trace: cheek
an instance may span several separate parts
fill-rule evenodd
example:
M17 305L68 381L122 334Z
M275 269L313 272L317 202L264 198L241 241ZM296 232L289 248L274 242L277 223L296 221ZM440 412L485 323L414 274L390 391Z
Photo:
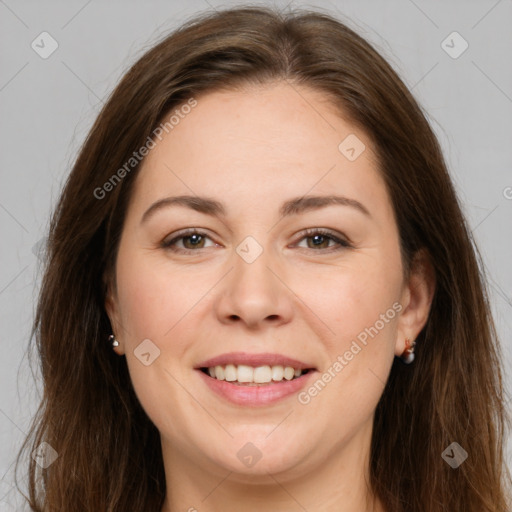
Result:
M332 350L340 350L345 346L347 341L354 340L362 333L360 338L364 340L364 332L376 324L377 330L386 336L393 330L398 316L396 310L392 306L400 298L401 284L401 264L384 264L381 258L374 257L370 254L329 269L298 279L296 288L300 297L304 297L303 301L316 316L323 321L326 337Z
M343 411L342 423L351 418L349 422L355 425L372 413L382 393L394 356L398 319L402 306L399 302L402 280L399 250L390 245L387 259L382 259L382 254L367 252L364 257L347 260L347 264L328 269L324 274L302 280L299 296L307 297L307 305L322 322L316 324L321 326L327 359L320 377L321 382L309 390L303 401L307 402L310 397L319 414L326 408L336 407Z
M188 290L194 290L193 286L188 288L179 273L171 273L168 268L160 262L155 263L153 259L147 255L133 251L130 258L126 257L120 252L117 267L118 293L122 323L131 343L139 342L143 339L148 338L160 341L173 330L184 313L184 307L191 301L187 300L191 294Z
M184 382L184 370L179 367L190 349L190 342L184 330L190 318L186 315L205 292L190 285L190 275L170 269L170 265L157 262L150 255L134 251L127 257L120 251L117 265L118 295L125 347L126 360L134 390L145 411L158 428L172 433L176 427L170 420L169 411L174 410L178 416L187 416L178 412L183 403L183 389L177 382ZM139 357L145 352L149 352L149 360L146 366ZM144 352L139 348L143 346L148 347ZM149 339L154 345L146 344Z

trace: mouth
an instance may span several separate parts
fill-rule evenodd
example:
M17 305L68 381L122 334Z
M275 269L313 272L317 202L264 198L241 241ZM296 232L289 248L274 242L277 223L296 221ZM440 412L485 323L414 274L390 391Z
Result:
M313 365L278 354L251 354L239 352L215 357L199 364L195 369L208 388L222 398L238 405L253 406L267 405L290 396L302 389L317 371Z
M295 380L315 369L303 369L280 365L265 365L254 367L247 365L242 365L228 364L199 368L203 373L216 380L229 382L235 385L244 386L261 386Z

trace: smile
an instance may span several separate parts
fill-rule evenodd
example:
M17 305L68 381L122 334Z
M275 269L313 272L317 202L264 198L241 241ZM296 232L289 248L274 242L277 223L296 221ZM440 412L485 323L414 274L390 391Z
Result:
M208 389L229 402L233 404L248 406L265 406L284 399L299 392L310 380L317 371L313 365L279 354L253 354L239 352L220 355L202 362L194 368Z
M276 365L272 366L266 365L255 367L244 365L227 364L214 366L207 368L202 368L203 372L208 373L210 377L223 381L232 382L236 384L247 385L255 385L268 384L272 382L290 381L299 377L309 371L289 366Z

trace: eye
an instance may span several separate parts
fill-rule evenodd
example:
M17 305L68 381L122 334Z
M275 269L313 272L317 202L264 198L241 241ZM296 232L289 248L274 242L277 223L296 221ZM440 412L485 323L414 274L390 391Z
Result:
M331 249L335 251L352 247L352 245L346 240L335 235L331 232L327 230L319 228L314 229L308 229L303 233L304 237L299 240L311 240L311 244L307 242L307 248L320 249ZM329 246L329 242L334 242L334 246Z
M170 240L165 239L161 244L161 248L169 249L176 252L187 252L185 253L193 252L197 249L203 249L205 240L209 238L206 233L198 231L192 228L180 233ZM183 241L184 248L175 246L178 242Z
M175 252L190 253L195 252L199 249L204 249L206 240L212 240L206 233L191 228L183 231L170 239L166 239L161 243L161 247ZM320 250L330 249L328 252L340 250L352 247L350 243L327 230L319 228L305 230L300 240L312 240L307 245L309 249L322 249ZM182 242L183 248L177 245ZM333 241L334 245L328 245Z

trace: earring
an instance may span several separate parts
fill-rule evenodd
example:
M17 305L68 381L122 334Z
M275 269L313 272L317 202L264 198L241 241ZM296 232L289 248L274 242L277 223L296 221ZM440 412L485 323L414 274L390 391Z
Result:
M412 363L415 357L414 350L416 343L415 341L410 341L410 339L406 337L405 341L406 349L405 347L404 351L400 357L404 363L408 364Z
M116 340L114 335L112 333L109 337L109 341L111 342L113 347L115 347L119 346L119 342Z

